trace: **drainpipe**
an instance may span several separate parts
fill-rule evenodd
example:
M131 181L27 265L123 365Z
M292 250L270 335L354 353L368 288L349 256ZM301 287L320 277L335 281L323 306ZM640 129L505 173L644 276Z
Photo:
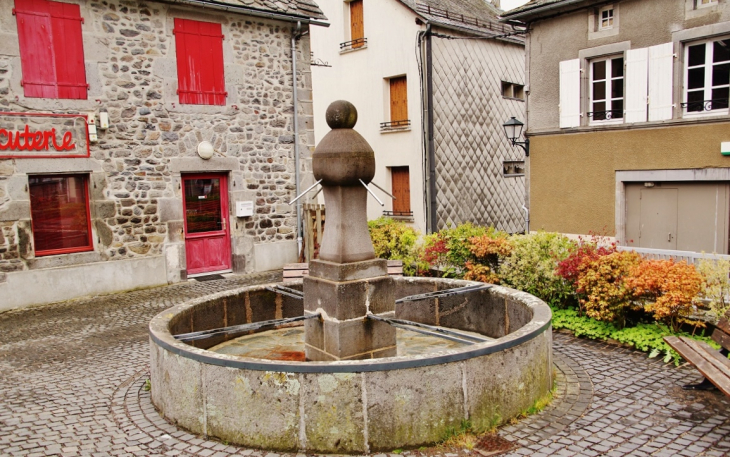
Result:
M437 231L437 216L436 211L437 207L435 173L436 175L435 158L434 125L433 96L432 53L432 41L431 24L428 22L426 33L426 79L427 103L428 107L427 111L428 145L427 149L428 159L428 176L429 184L428 188L429 200L429 219L427 222L427 232L432 233Z
M524 205L522 205L522 208L525 212L525 235L529 234L530 230L530 222L529 209Z
M293 83L293 113L294 135L295 171L295 195L300 195L300 162L299 139L298 116L298 99L296 55L296 41L302 36L301 29L301 22L297 22L296 29L292 32L291 45ZM303 245L302 209L300 200L296 203L297 231L298 259L301 257Z

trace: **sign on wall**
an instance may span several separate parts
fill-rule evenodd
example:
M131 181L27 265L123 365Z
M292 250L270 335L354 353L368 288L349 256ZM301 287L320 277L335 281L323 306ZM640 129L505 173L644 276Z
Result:
M5 112L0 112L0 158L58 158L89 157L90 153L88 137L88 128L85 116L78 114L18 113Z

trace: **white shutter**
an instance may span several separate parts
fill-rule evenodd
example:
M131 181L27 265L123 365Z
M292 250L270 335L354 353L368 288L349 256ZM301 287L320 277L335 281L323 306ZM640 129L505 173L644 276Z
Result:
M671 119L673 116L673 108L672 104L673 94L673 42L663 44L649 47L649 73L648 77L649 85L649 121L655 121Z
M580 90L581 84L580 59L573 59L575 60L561 61L559 66L560 72L560 104L559 108L560 116L560 128L579 127L581 114L580 109Z
M626 109L625 122L629 123L640 122L646 122L647 118L647 88L648 66L648 48L639 48L641 49L627 50L626 55L625 94L625 107Z

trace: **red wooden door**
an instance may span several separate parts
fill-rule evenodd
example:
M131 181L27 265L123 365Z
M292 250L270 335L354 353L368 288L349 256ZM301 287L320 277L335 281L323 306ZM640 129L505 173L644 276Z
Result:
M231 255L230 236L228 224L228 210L227 179L226 175L184 175L183 180L183 200L185 215L185 231L187 270L188 275L210 272L218 272L231 269Z

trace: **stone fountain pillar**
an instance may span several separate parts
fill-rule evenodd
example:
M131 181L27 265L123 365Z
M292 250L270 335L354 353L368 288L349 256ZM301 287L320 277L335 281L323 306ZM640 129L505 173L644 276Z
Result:
M368 313L379 314L395 310L394 281L388 276L386 260L376 258L367 227L367 191L359 180L369 184L375 173L374 152L365 139L353 129L357 120L357 110L348 101L337 101L328 106L325 119L332 130L322 139L313 154L312 161L315 179L321 179L327 214L326 226L320 248L319 260L309 261L309 276L303 279L304 307L305 311L321 313L322 318L307 320L305 324L305 355L307 360L323 361L364 359L396 355L395 328L386 323L365 318Z

